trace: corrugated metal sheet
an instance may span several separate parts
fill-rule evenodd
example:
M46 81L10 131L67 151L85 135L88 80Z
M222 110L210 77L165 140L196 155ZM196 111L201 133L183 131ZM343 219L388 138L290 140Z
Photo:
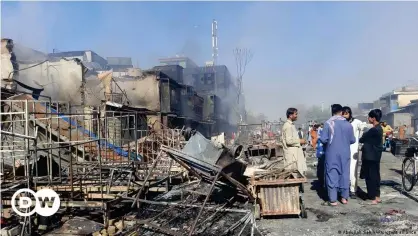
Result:
M262 215L277 215L296 214L300 213L299 186L300 185L294 185L280 186L260 186L259 198L262 206Z
M223 149L214 146L210 140L206 139L203 135L198 132L196 132L196 134L192 136L185 146L184 147L182 151L187 154L199 160L203 161L212 165L216 165L216 164L220 157L223 151Z
M307 182L307 178L297 171L287 171L281 172L278 170L268 170L264 171L257 171L253 173L250 183L252 191L261 207L260 215L297 215L301 213L301 197L300 193L302 184Z

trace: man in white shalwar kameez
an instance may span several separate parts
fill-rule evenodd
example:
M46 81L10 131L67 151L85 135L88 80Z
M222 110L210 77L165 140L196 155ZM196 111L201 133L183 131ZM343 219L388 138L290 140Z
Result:
M351 144L350 147L351 156L350 165L350 198L356 198L357 186L357 163L359 155L359 138L361 137L361 133L363 129L363 122L357 119L353 118L351 108L347 106L343 108L343 115L351 124L352 125L355 138L355 143Z

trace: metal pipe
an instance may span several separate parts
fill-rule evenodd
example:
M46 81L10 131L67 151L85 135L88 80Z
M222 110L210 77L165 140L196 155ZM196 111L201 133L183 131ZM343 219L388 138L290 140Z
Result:
M71 194L71 199L75 198L74 197L74 191L73 174L73 159L71 143L70 143L69 148L69 152L70 164L69 168L71 191L70 196ZM70 123L74 123L72 121L72 117L70 117L69 128L69 141L71 142L72 140L72 124ZM68 103L69 111L71 111L71 103Z
M36 138L37 137L33 137L28 135L24 135L16 133L14 133L6 131L1 130L1 134L3 135L7 135L16 137L26 139L35 140ZM26 131L25 132L26 134Z
M61 182L62 180L62 161L61 152L61 148L58 149L59 166L59 176ZM57 122L58 124L58 135L60 132L60 123L58 119L59 118L55 119L59 122ZM57 113L59 114L60 112L60 108L58 104L57 109ZM58 137L58 141L60 141L59 135ZM50 105L52 104L50 100Z
M98 129L98 140L97 144L99 167L99 177L100 187L101 185L102 186L102 168L101 149L101 108L99 105L98 110L98 123L97 121ZM102 202L102 209L105 209L106 207L105 203L103 199L103 188L101 187L100 189L100 191ZM106 219L103 220L106 222Z
M212 192L219 177L222 171L219 171L215 177L212 183L208 193L199 212L193 225L189 233L189 236L193 236L192 235L194 231L198 221L208 200Z
M148 173L144 181L144 183L141 187L141 188L137 194L135 199L131 206L133 208L139 199L146 184L152 172L156 166L158 162L162 155L162 151L160 151L151 168L148 172ZM139 203L138 206L139 208Z
M138 199L137 201L144 203L156 205L169 206L173 205L181 207L185 207L200 208L202 207L202 205L188 204L179 203L171 202L161 202L148 200L142 199ZM250 210L234 209L225 208L217 207L205 206L204 209L214 211L223 212L242 213L247 213L251 212ZM134 199L132 198L125 198L128 199Z

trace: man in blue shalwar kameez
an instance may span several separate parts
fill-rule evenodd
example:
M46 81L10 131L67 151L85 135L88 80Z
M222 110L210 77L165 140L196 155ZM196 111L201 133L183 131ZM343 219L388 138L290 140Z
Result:
M327 204L331 206L337 206L338 193L340 193L342 203L347 205L347 200L349 197L350 175L350 145L356 142L351 124L342 116L342 106L339 104L335 104L331 106L333 116L326 122L320 136L320 140L325 146L325 178L328 194L329 201Z

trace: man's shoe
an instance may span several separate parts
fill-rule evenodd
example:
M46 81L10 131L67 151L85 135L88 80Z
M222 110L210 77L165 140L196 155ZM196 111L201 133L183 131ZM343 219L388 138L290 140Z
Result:
M350 191L349 195L351 199L356 199L357 198L356 193Z

